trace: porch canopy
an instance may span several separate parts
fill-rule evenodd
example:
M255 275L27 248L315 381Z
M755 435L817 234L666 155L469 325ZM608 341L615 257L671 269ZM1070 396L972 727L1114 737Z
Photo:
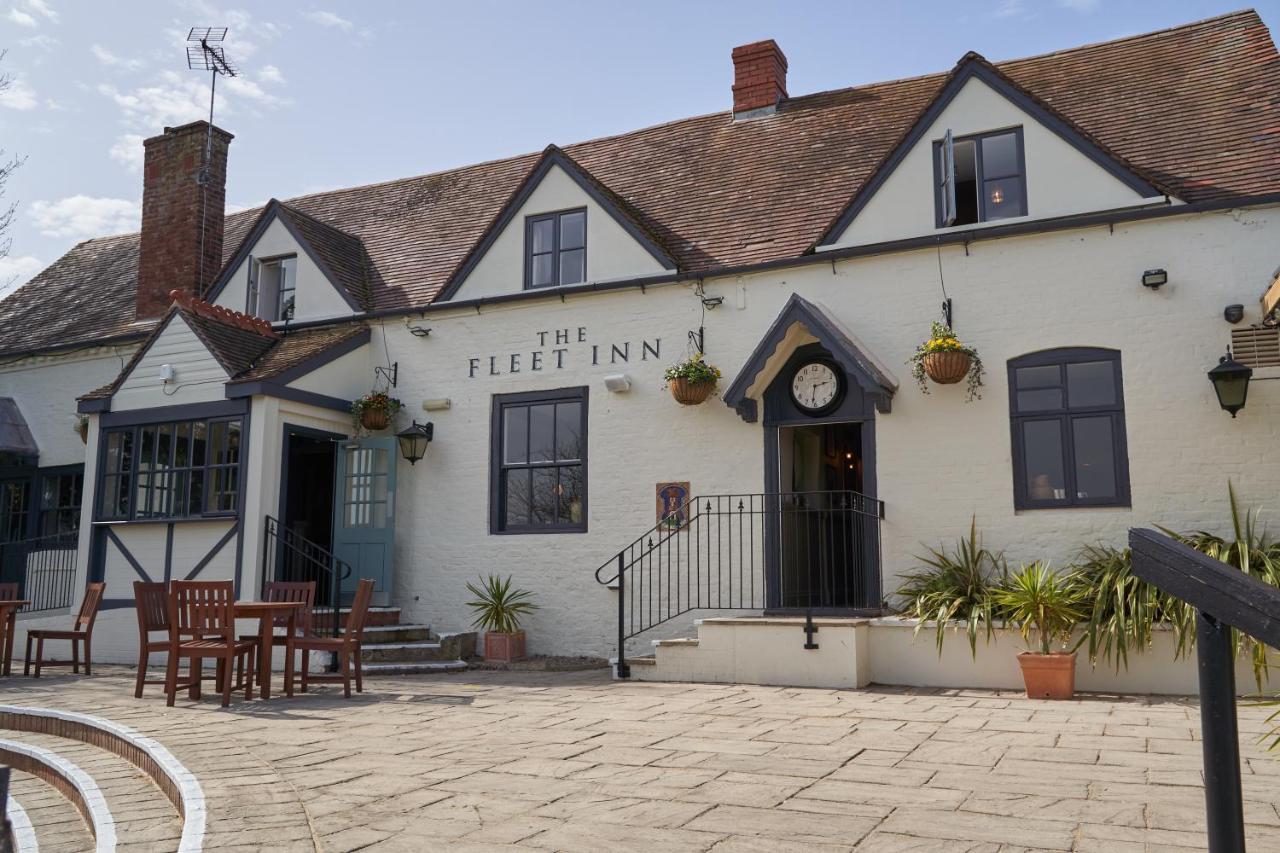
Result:
M13 398L0 397L0 465L5 459L21 464L33 463L39 457L39 450L26 421Z
M877 411L887 414L891 409L891 400L898 387L897 381L825 308L793 293L723 395L724 402L736 410L745 422L755 422L758 418L758 401L797 347L816 342L823 347L867 397L873 400Z

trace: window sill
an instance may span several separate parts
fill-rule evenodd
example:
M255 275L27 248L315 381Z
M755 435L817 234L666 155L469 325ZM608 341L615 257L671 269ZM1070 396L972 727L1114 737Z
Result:
M549 528L533 529L501 530L490 530L490 535L507 536L541 535L554 534L584 534L588 532L585 526L583 527Z
M1021 515L1029 513L1040 513L1048 511L1087 511L1128 512L1132 511L1132 503L1124 503L1096 504L1072 504L1048 506L1025 506L1015 507L1015 515Z
M238 522L238 515L234 514L226 515L218 515L186 517L132 519L106 520L98 520L91 522L92 526L117 526L156 525L223 522Z

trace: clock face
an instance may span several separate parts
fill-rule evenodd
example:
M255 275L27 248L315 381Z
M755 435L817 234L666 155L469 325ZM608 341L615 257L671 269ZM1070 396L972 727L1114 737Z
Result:
M796 405L806 413L824 413L838 405L842 387L841 379L830 364L820 361L813 361L801 365L794 374L791 385L791 396Z

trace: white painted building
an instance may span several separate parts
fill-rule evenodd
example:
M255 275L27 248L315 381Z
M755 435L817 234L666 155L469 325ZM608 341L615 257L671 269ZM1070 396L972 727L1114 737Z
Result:
M735 110L456 171L290 200L213 221L212 254L200 259L188 238L202 202L193 180L173 164L204 145L205 124L176 128L148 141L143 233L81 244L0 306L0 399L11 399L35 445L3 447L7 537L24 541L58 531L58 508L36 494L84 466L74 586L101 577L108 585L99 656L130 660L135 644L130 584L137 579L235 578L244 597L292 565L280 537L376 579L378 600L443 631L467 626L467 581L507 573L541 605L527 623L531 652L614 655L619 593L607 584L622 554L631 653L716 611L876 613L921 549L961 535L972 519L1013 560L1067 562L1087 543L1122 543L1130 526L1223 527L1228 480L1251 505L1273 499L1280 388L1259 384L1236 419L1222 412L1206 374L1235 338L1250 341L1254 381L1278 376L1273 309L1258 302L1280 264L1280 109L1248 95L1280 86L1280 61L1264 25L1251 11L1110 43L995 65L970 54L949 73L794 98L785 91L786 60L771 41L736 50ZM966 401L964 385L917 387L906 363L948 300L956 333L979 351L987 371L980 399ZM663 370L700 346L724 375L717 399L681 407L664 388ZM390 431L356 431L349 403L370 390L386 390L406 405ZM687 483L696 500L683 530L659 526L657 487ZM426 457L409 465L393 437L416 421L434 425ZM796 374L815 362L834 393L796 387ZM224 175L230 135L216 133L216 174ZM90 420L84 445L73 430L77 409ZM221 208L221 177L204 205Z

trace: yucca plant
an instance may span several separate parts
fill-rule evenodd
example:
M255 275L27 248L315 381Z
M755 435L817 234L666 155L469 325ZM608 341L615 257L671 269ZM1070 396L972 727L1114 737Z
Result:
M476 614L472 626L485 631L504 634L514 634L520 631L520 620L538 608L529 599L529 591L512 590L512 577L502 578L494 574L482 579L480 588L468 582L467 589L476 599L466 603Z
M1046 561L1035 561L1010 574L1002 585L993 591L992 597L1009 621L1017 625L1025 642L1031 645L1033 633L1038 639L1039 654L1050 655L1055 641L1069 642L1073 627L1086 617L1084 601L1089 589L1074 572L1053 572Z
M1204 531L1182 534L1163 528L1162 532L1271 586L1280 588L1280 544L1270 539L1263 527L1258 524L1258 510L1240 509L1233 486L1229 481L1228 488L1231 517L1231 539ZM1179 656L1189 654L1195 643L1195 608L1185 602L1164 595L1164 614L1177 632ZM1257 686L1260 692L1269 674L1268 647L1233 629L1232 634L1233 653L1236 657L1246 648L1250 654Z
M985 630L987 640L993 635L997 613L991 597L991 590L1003 582L1007 573L1007 566L1002 553L991 551L981 545L974 516L968 537L959 539L953 550L930 548L927 556L916 556L922 565L918 570L902 575L902 584L894 594L900 599L900 613L919 620L915 630L917 636L929 620L936 621L936 643L940 655L949 625L953 620L963 622L972 654L976 659L976 647L979 631Z
M1141 653L1151 645L1153 626L1164 619L1163 596L1157 588L1133 574L1130 550L1101 545L1083 548L1079 561L1071 568L1086 591L1087 618L1084 623L1085 629L1076 647L1087 644L1089 660L1093 662L1103 659L1114 663L1117 674L1123 666L1127 669L1130 650Z

